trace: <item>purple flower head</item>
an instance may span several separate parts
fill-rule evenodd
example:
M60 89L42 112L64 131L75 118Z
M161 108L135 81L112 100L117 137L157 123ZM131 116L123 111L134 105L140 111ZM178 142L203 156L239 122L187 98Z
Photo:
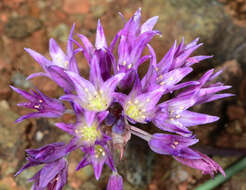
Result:
M222 168L215 162L205 155L193 150L192 146L199 141L189 128L198 125L207 124L217 121L218 117L191 111L193 106L209 102L233 95L231 93L219 93L232 87L213 80L223 71L214 72L213 68L196 80L190 80L186 78L193 70L192 66L213 56L193 56L192 53L202 45L198 38L188 44L184 44L184 39L179 43L175 42L160 61L157 61L156 53L149 43L154 36L161 33L153 29L159 17L152 17L141 25L141 8L127 21L124 21L124 26L115 36L111 43L107 42L101 22L98 20L95 45L91 43L87 37L82 34L77 34L82 44L72 38L74 27L72 27L67 44L67 50L65 54L54 39L50 39L49 48L50 60L33 50L25 49L42 67L44 72L31 74L28 79L38 76L47 76L65 90L58 100L49 97L38 91L27 92L11 86L12 89L23 96L28 102L17 104L21 106L37 110L38 111L20 117L17 122L33 117L61 117L64 113L76 116L76 122L72 123L68 121L68 123L59 122L54 124L72 137L68 144L60 143L54 143L35 149L27 149L27 163L18 171L16 175L20 174L23 170L34 166L43 165L42 169L38 171L32 179L34 183L32 190L60 190L66 185L68 165L65 159L72 151L79 150L83 152L83 157L78 165L76 171L90 164L93 168L96 179L100 178L104 164L108 165L113 173L109 179L107 190L123 190L123 181L117 170L117 165L123 157L126 146L132 135L139 137L147 142L151 150L159 154L172 156L178 161L193 168L202 170L203 174L213 174L218 171L224 175ZM85 57L90 67L89 79L80 74L75 57L80 53ZM147 72L140 78L138 67L146 61L149 65ZM146 126L159 128L164 132L151 134L145 131ZM144 54L144 49L148 50L148 55ZM65 104L61 102L66 101L70 104ZM73 45L77 46L76 50Z
M10 86L12 89L21 95L30 102L19 103L18 106L22 106L23 107L37 110L37 112L30 113L21 117L20 118L16 120L16 122L20 122L24 120L24 119L33 118L46 117L51 118L58 117L62 116L65 110L65 108L62 102L56 99L51 98L45 95L41 92L37 90L36 91L38 92L32 91L29 93L23 90Z
M37 172L29 181L34 183L32 187L32 190L46 190L44 189L53 190L60 190L64 187L67 182L68 166L67 162L65 159L61 159L51 163L45 164L42 169Z
M107 190L123 190L123 180L121 176L116 172L112 172L114 173L110 176L107 187Z

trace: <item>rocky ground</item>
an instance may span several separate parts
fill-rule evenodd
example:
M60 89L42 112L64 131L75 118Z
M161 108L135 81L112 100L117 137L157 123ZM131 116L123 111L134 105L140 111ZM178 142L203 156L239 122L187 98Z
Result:
M13 177L15 173L25 161L24 149L32 147L38 147L45 144L57 141L68 141L69 137L57 129L53 125L54 120L39 119L26 121L19 124L14 123L17 117L28 112L15 106L22 98L8 88L10 84L26 90L36 86L42 91L53 97L59 97L61 90L54 83L45 78L37 78L30 81L24 80L30 73L39 72L41 69L28 54L24 52L24 47L29 47L48 56L48 41L50 37L55 38L64 48L72 23L76 23L76 32L82 33L94 40L97 20L100 17L109 40L122 25L121 19L118 15L119 11L128 18L140 7L142 7L143 19L156 15L160 16L157 27L163 34L162 38L156 37L151 45L156 49L159 60L175 40L179 40L184 36L187 43L196 37L200 38L205 45L196 53L213 54L214 58L197 66L194 76L212 67L221 68L225 71L219 80L233 86L230 92L235 93L235 97L194 108L202 112L221 116L221 120L213 125L196 127L194 130L200 139L200 143L196 148L206 152L225 168L235 161L245 153L246 145L246 31L246 0L185 0L120 0L0 0L0 138L0 190L26 190L32 185L25 181L33 175L35 169L28 170L18 177ZM132 138L122 164L120 171L124 176L126 190L148 189L153 190L186 190L193 189L198 185L209 179L209 176L202 176L200 172L179 164L170 157L153 154L144 142ZM70 157L69 181L66 190L92 190L105 189L109 170L106 169L98 183L94 178L92 168L87 167L77 172L73 171L82 156L78 151ZM246 190L246 169L219 187L218 190ZM88 68L85 60L81 60L79 66L82 73L87 75ZM234 149L228 155L222 151L227 148ZM218 155L219 149L222 153ZM63 118L67 120L71 118Z

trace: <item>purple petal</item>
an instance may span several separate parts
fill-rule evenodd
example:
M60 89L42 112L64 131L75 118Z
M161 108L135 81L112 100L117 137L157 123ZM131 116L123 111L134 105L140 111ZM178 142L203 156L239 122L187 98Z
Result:
M63 51L52 37L49 42L49 51L51 58L52 56L52 61L55 65L59 66L63 66L67 60L66 57L66 56Z
M26 119L33 118L39 118L43 117L52 118L60 117L62 115L56 112L44 112L46 113L32 112L34 113L30 113L26 115L22 116L15 121L17 123L18 123Z
M35 51L29 48L24 48L26 52L30 54L36 62L40 64L44 70L46 70L45 67L51 65L51 61L46 58L42 55Z
M214 122L220 119L219 118L219 117L207 115L208 114L204 114L188 111L187 109L180 114L182 116L178 119L177 119L183 126L188 127L198 125L210 123Z
M91 162L89 160L88 154L85 154L83 159L81 160L76 169L76 171L77 171L82 168L90 164Z
M29 75L26 79L27 80L37 77L41 76L48 77L50 76L46 73L40 72L36 73L34 73Z
M107 48L107 44L103 29L102 25L101 24L100 20L99 18L97 26L96 39L95 45L96 49L102 49Z
M95 86L99 88L99 86L100 88L103 82L101 74L100 65L99 66L99 61L97 53L95 53L92 58L91 62L90 63L90 80Z
M159 17L157 16L153 16L155 17L152 17L142 24L141 29L141 33L147 32L148 31L152 31L152 30L157 22Z
M84 54L87 60L90 61L91 59L92 53L94 52L94 48L90 41L89 42L88 38L81 34L78 34L78 36L82 42L84 46Z
M208 59L214 57L212 56L193 56L195 57L191 57L186 60L186 64L184 65L188 66L192 66L194 64L198 63L203 60Z
M17 88L11 85L10 84L10 88L12 88L12 90L13 90L24 97L26 99L31 101L35 101L36 99L33 95L23 90Z
M55 178L58 173L62 171L62 169L64 169L65 168L67 163L66 163L65 159L61 159L59 160L54 162L50 164L45 165L42 169L40 175L40 182L39 186L45 188L52 180L53 179Z
M117 173L113 173L110 177L108 182L107 189L108 190L123 190L123 180L121 176Z
M74 135L74 125L72 124L59 123L55 123L55 127L56 126L66 132L72 135Z
M107 94L109 96L111 96L116 87L120 81L124 78L125 74L126 73L121 73L117 74L110 78L106 81L105 82L102 87L102 89L106 95Z
M102 170L105 160L105 158L100 158L102 159L92 159L92 164L94 169L94 173L96 180L100 180L99 179L101 175Z
M62 88L64 88L64 90L68 91L72 91L74 90L74 86L72 81L71 80L65 72L66 71L62 68L58 66L54 65L53 66L49 66L47 69L52 79Z
M67 44L67 54L69 58L71 58L73 54L73 45L72 40L71 40L73 36L73 32L75 27L75 24L73 24L71 29L70 32Z

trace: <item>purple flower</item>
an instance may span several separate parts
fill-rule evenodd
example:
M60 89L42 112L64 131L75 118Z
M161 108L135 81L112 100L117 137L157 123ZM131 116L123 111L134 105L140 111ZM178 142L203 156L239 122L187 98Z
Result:
M65 159L61 159L51 163L45 164L42 169L37 172L31 179L29 179L30 182L34 182L33 187L32 185L32 190L46 190L44 189L53 190L62 190L66 183L67 183L68 165L66 160Z
M118 54L118 61L114 63L113 67L115 73L124 72L127 74L120 83L120 88L124 89L129 88L134 80L136 71L141 64L149 59L151 55L142 56L142 52L147 45L155 35L160 34L160 32L156 30L152 30L158 19L158 17L156 16L149 19L140 27L141 17L141 9L138 9L134 15L134 16L129 19L129 21L125 24L123 29L116 35L114 43L111 43L113 47L115 42L119 39Z
M153 119L153 123L159 128L165 131L172 132L183 135L191 135L191 132L186 128L192 126L210 123L218 120L219 118L215 116L210 116L210 115L193 112L186 110L196 104L197 100L197 98L194 94L194 96L185 96L171 99L158 105L159 108L155 115L155 118Z
M199 159L190 159L174 156L175 159L183 164L196 169L201 170L203 174L210 174L211 178L212 177L214 176L214 172L218 172L218 171L224 176L226 176L224 171L223 170L217 163L207 156L199 152L196 152L202 157Z
M59 46L54 39L51 38L49 42L49 49L50 55L52 59L51 61L46 58L37 52L31 49L27 48L24 49L34 58L35 62L36 61L41 65L45 72L31 74L27 79L30 79L37 76L48 76L49 78L49 72L47 71L47 67L53 65L55 65L67 70L70 70L75 72L78 71L77 64L75 59L74 56L80 49L75 50L73 49L72 38L73 32L75 25L73 25L68 39L67 48L67 54L65 54L61 48Z
M114 172L110 177L108 182L107 189L108 190L123 190L123 180L121 176L116 172Z
M156 105L160 99L163 93L163 89L161 88L151 91L144 93L142 93L142 89L141 84L138 78L138 76L136 76L136 78L134 86L132 90L129 95L124 98L124 102L120 102L123 103L123 107L125 115L133 122L136 122L145 123L151 120L154 116L154 114L156 110Z
M102 170L104 163L105 163L114 171L115 171L114 162L113 163L113 158L109 149L106 145L105 143L99 142L101 143L97 143L93 146L87 147L83 147L82 150L85 154L84 157L79 164L76 169L77 170L78 170L90 164L93 166L95 178L98 180L100 178Z
M30 79L34 77L40 76L44 76L48 77L53 80L61 87L67 92L74 90L73 84L64 71L68 70L71 71L78 73L79 72L75 56L77 53L81 51L81 49L79 48L75 50L73 48L72 38L73 32L75 25L73 25L73 26L70 33L67 45L67 54L65 54L61 48L59 46L54 39L51 38L49 42L49 49L50 55L52 59L51 61L32 49L26 48L25 49L34 59L36 61L39 63L45 72L35 73L34 73L27 77L27 79Z
M70 134L74 137L74 143L78 144L78 146L94 146L95 143L99 141L104 141L108 139L108 137L101 131L100 126L100 125L103 119L104 120L108 113L106 112L101 112L101 114L96 114L96 112L92 112L86 111L83 115L78 117L77 116L78 120L75 124L55 123L57 124L55 125L64 131Z
M56 99L54 99L44 95L44 94L37 90L36 91L38 92L32 91L29 93L23 90L10 86L12 89L21 95L30 102L19 103L18 106L22 106L23 107L37 110L37 112L34 112L23 116L16 120L16 122L20 122L24 120L25 119L31 118L46 117L51 118L58 117L62 116L65 110L65 108L62 102Z
M28 149L26 150L27 156L26 160L29 161L15 174L16 176L18 175L26 169L30 167L36 166L42 164L49 163L53 163L53 162L62 158L66 156L68 153L77 148L73 145L73 141L72 140L69 144L61 143L63 142L50 144L44 146L40 148L34 149Z
M70 77L74 84L76 92L78 96L70 95L64 96L61 98L72 98L70 99L76 102L76 101L80 104L82 108L92 111L103 111L107 109L110 105L112 103L113 97L113 93L116 87L120 80L124 77L125 73L120 73L104 81L103 80L101 76L100 68L98 63L97 56L94 56L91 65L90 77L90 81L87 80L82 77L76 73L72 72L67 72L68 76Z
M197 159L201 158L200 155L188 147L198 142L198 139L196 139L193 137L184 137L176 135L171 135L159 133L155 133L157 134L153 134L149 142L148 142L151 149L153 151L160 154L177 156L179 157L191 159Z

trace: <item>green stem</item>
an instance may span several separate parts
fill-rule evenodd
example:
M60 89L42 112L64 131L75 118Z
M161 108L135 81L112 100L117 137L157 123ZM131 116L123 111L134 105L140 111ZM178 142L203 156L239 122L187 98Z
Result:
M213 179L208 180L208 181L203 184L194 189L197 190L211 190L221 184L228 180L230 178L237 173L245 168L246 168L246 157L237 162L233 165L225 170L226 176L226 177L220 174L218 175Z

